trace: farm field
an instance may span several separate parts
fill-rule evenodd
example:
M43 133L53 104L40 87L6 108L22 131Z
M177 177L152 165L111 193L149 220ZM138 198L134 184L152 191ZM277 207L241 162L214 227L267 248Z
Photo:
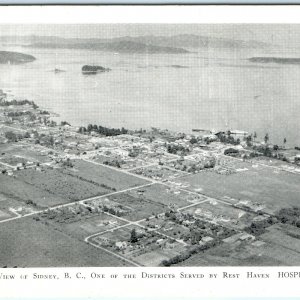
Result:
M1 235L0 252L0 266L15 267L13 266L22 267L87 267L92 266L105 267L112 266L116 267L121 266L126 266L124 262L110 255L105 252L57 230L54 230L50 225L46 225L31 218L23 218L12 222L0 224Z
M190 199L190 195L188 192L176 190L172 190L172 189L162 184L157 183L143 188L143 194L146 198L162 204L167 206L168 205L174 205L178 207L182 207L191 204L187 201ZM134 190L132 193L136 193Z
M40 187L36 186L24 181L19 178L16 178L0 174L0 183L1 181L0 190L0 196L15 200L19 202L24 204L28 201L32 201L34 203L39 207L48 207L53 206L64 203L69 202L69 200L51 192L45 190ZM42 179L39 179L40 173L35 174L37 181ZM33 170L25 170L27 171L36 172Z
M1 144L0 142L0 157L4 156L5 155L10 154L10 155L19 153L20 149L22 149L24 146L20 144L16 143L11 144L7 143L8 144Z
M43 172L39 172L33 169L27 169L21 170L17 172L17 180L26 183L30 186L32 190L39 190L42 198L48 198L44 195L51 195L55 198L60 200L55 201L55 204L61 203L65 203L95 196L100 195L111 192L112 191L104 187L98 186L92 183L81 180L75 176L70 176L64 173L57 169L46 168ZM50 206L54 205L54 201L47 202L43 201ZM18 191L19 189L14 188L14 191ZM35 197L38 195L34 195Z
M86 218L82 218L81 220L67 224L63 224L59 225L62 229L62 230L67 232L73 236L78 238L82 240L88 236L97 233L101 233L105 231L112 230L116 227L126 224L125 222L103 213L99 213L98 215L92 217Z
M23 215L37 210L37 207L32 206L34 205L26 204L22 201L18 201L7 196L2 194L0 194L0 221L6 219L7 219L18 216L19 215Z
M152 184L152 185L122 193L112 195L108 197L109 199L131 208L132 212L123 217L131 221L134 221L149 217L152 215L163 213L169 205L174 205L178 207L186 206L190 204L187 199L189 198L189 194L187 192L181 191L176 195L170 188L160 184Z
M132 210L122 217L130 221L135 221L155 215L163 212L163 211L166 206L153 200L147 198L135 191L126 192L117 194L108 197L109 200L112 200L122 205L123 206L128 207Z
M92 183L98 186L102 187L111 191L116 191L134 187L149 183L148 181L136 177L113 169L108 167L81 160L73 160L72 162L74 166L72 169L65 170L64 173L70 175L88 183Z
M267 227L266 233L265 233L259 237L264 241L268 243L271 243L280 247L286 248L287 250L291 250L296 252L300 254L300 239L299 228L298 228L294 226L283 224L275 224L268 228Z
M300 266L300 254L287 248L270 243L265 243L258 240L253 242L244 242L238 241L234 243L223 243L215 247L208 249L208 250L194 255L185 261L175 266L223 266Z
M264 204L270 207L275 211L284 207L295 206L299 206L299 195L300 191L299 176L285 172L281 172L271 169L264 168L256 170L252 169L246 172L240 172L229 175L221 175L211 171L201 172L197 174L178 179L175 181L186 185L187 189L193 191L201 191L203 194L220 199L233 198L237 200L247 200Z

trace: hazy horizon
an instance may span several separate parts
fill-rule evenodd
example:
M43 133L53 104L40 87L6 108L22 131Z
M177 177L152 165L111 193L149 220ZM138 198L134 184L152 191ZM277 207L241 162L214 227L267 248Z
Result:
M143 36L147 35L162 36L167 36L183 34L190 34L214 37L219 38L227 38L237 40L243 40L247 41L252 40L263 42L283 47L300 47L300 24L0 24L0 36L27 36L31 35L42 36L56 36L66 38L112 38L128 36Z

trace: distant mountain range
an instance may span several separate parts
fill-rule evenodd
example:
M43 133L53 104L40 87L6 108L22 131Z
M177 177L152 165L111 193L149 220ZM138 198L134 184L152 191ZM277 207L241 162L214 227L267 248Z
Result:
M44 48L77 49L100 50L104 51L122 53L147 53L152 54L159 53L182 54L191 52L201 48L240 49L252 49L269 47L269 44L256 41L248 41L204 36L188 34L180 34L182 35L166 36L151 36L153 35L133 37L128 36L117 38L108 39L94 38L90 39L78 38L65 38L50 36L51 37L41 36L25 36L21 37L5 36L0 37L0 42L4 44L22 45L27 47Z

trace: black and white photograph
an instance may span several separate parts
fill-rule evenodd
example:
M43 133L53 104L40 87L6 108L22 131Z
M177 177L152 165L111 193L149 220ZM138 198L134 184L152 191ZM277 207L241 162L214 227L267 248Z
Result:
M0 23L0 268L65 267L191 267L300 266L300 24L220 23L195 24L171 23L86 23L75 24Z

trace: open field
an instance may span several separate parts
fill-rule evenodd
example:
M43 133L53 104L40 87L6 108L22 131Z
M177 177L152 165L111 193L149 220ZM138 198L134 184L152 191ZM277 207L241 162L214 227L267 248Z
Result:
M245 241L244 242L238 241L234 243L223 243L215 247L208 249L208 250L194 255L182 263L175 265L178 266L189 266L193 267L198 266L300 266L300 254L285 247L276 245L271 243L265 243L258 240L253 242Z
M99 213L98 215L92 217L79 219L79 221L61 225L62 226L62 230L67 232L73 236L81 239L82 240L88 236L97 233L101 233L105 231L112 230L116 227L126 224L125 222L103 213Z
M143 196L148 199L162 204L167 206L172 205L174 205L178 207L182 207L191 204L187 201L191 198L189 193L184 191L174 190L164 185L160 184L153 184L142 189L143 192ZM138 191L132 191L132 195L138 193Z
M148 183L148 181L135 177L135 176L123 173L108 167L81 160L73 160L72 162L74 166L72 169L65 170L64 173L69 175L75 178L75 177L89 183L92 183L100 187L106 188L111 191L116 191L137 186L143 185Z
M300 235L299 228L294 226L282 224L275 224L268 228L267 227L266 233L265 233L259 237L264 241L287 249L287 250L291 250L297 252L300 256ZM300 260L299 263L300 265Z
M21 144L0 144L0 163L2 162L12 166L16 166L19 163L35 162L44 163L49 162L52 160L47 157L47 155L42 153L40 148L38 147L34 147L25 146Z
M40 172L33 169L29 169L21 170L17 172L17 180L22 181L26 183L31 186L32 190L40 190L41 195L51 195L56 198L60 198L59 203L65 203L103 194L111 192L110 190L104 187L98 186L92 183L81 180L74 176L70 176L64 173L57 169L46 168L44 171ZM50 206L52 206L54 202L53 201L49 202L45 202ZM17 190L19 189L14 188L14 191Z
M91 266L95 267L122 266L126 265L122 261L110 255L105 252L57 230L54 230L50 225L46 225L40 222L35 221L30 218L23 218L12 222L0 224L1 235L0 252L0 266L16 267L87 267Z
M26 203L22 201L18 201L6 195L2 194L0 194L0 220L8 219L20 215L28 214L39 209L31 204L26 204Z
M258 169L252 169L246 172L241 172L229 175L221 175L214 172L208 171L185 177L176 180L176 181L186 185L187 189L194 191L199 191L203 194L221 199L226 199L227 196L237 200L249 200L253 202L258 202L264 204L274 211L284 207L295 206L299 206L299 196L300 192L299 177L300 176L267 168L260 168Z
M153 200L149 199L135 191L129 191L131 192L126 192L109 196L108 199L118 203L126 207L128 207L132 210L127 213L122 217L131 221L135 221L155 215L161 213L167 206L164 205Z
M17 143L10 143L4 144L0 143L0 157L2 157L8 154L12 155L13 154L17 154L23 146Z
M12 177L5 175L0 174L0 183L1 181L0 190L0 196L2 195L10 199L15 200L21 203L25 203L29 201L35 202L37 206L44 207L48 207L57 205L63 203L69 202L69 200L61 197L60 195L45 190L40 187L31 184L17 178ZM37 182L39 179L40 173L35 174ZM33 169L29 171L35 172Z
M154 184L145 187L134 190L113 195L108 197L109 199L119 203L126 207L130 207L132 210L125 215L124 218L129 220L134 221L149 217L156 214L163 213L170 205L174 205L177 207L182 207L191 204L188 202L189 196L188 192L181 191L175 194L171 189L163 185L159 184Z

